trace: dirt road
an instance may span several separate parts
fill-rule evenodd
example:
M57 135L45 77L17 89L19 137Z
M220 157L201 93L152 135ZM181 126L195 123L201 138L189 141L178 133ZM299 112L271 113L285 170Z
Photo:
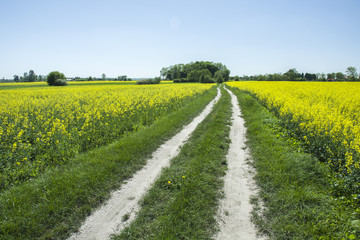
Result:
M144 195L154 182L161 172L162 168L169 166L171 159L175 157L195 129L205 118L211 111L214 105L219 99L221 95L219 88L218 90L218 94L206 107L200 115L196 117L193 121L182 129L179 133L159 147L157 151L154 152L152 158L148 160L146 165L139 171L125 184L117 191L113 192L107 203L90 215L80 229L78 233L74 233L69 239L72 240L79 239L94 240L100 240L107 239L113 234L118 233L133 220L139 208L138 203L142 196Z
M231 142L227 158L227 163L228 169L224 180L225 182L224 188L225 198L222 199L218 216L218 220L220 227L220 232L217 234L216 239L221 240L249 240L262 239L256 236L256 231L254 226L250 219L251 217L252 206L250 202L250 196L256 194L255 186L256 186L250 173L250 167L246 162L246 160L249 156L246 150L245 138L246 130L236 96L231 91L227 90L231 96L232 100L232 125L230 131L230 136Z

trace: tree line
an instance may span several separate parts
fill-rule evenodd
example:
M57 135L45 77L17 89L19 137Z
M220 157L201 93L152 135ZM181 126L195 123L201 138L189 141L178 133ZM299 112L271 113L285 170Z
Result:
M36 75L34 71L35 70L29 70L29 72L25 72L24 71L23 76L15 75L13 77L13 81L16 82L29 82L44 81L46 80L46 76L40 75Z
M354 67L351 66L346 69L345 74L341 72L326 73L299 73L296 68L290 69L284 74L279 73L250 76L245 75L241 77L237 76L233 77L232 80L239 81L239 80L250 81L308 81L360 81L360 76L357 71L358 70Z
M165 80L172 80L176 83L177 82L193 82L212 83L217 82L219 83L230 80L230 70L226 66L221 63L215 63L207 61L197 61L186 64L178 64L167 67L162 68L160 72L160 76Z

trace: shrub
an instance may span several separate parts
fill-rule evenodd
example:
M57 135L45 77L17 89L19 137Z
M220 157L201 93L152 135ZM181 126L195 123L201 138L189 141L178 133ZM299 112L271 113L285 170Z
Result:
M68 82L64 79L58 79L56 80L55 81L54 86L67 86L68 84Z
M56 81L56 80L61 79L65 80L66 79L63 73L61 73L57 71L54 71L50 73L49 74L47 77L47 82L49 86L54 86Z
M203 83L215 83L215 81L208 75L202 75L200 79L200 82Z
M137 81L137 84L141 85L148 84L160 84L161 80L161 78L160 77L156 77L153 79L146 79Z
M177 79L175 79L174 78L173 83L182 83L191 82L187 79L185 78L181 78Z

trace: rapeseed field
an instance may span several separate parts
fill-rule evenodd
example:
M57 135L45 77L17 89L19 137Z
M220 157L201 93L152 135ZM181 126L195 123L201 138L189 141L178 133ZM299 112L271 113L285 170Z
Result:
M359 123L360 115L360 83L352 82L232 82L227 84L250 93L269 109L275 111L292 133L304 141L310 150L321 160L330 164L333 169L340 174L354 177L359 174L360 164L360 127Z
M210 89L212 85L187 84L183 85L163 84L152 86L148 85L142 86L128 84L100 83L91 82L91 84L71 84L67 87L53 87L41 86L37 83L23 85L5 84L6 89L0 89L0 190L35 177L43 172L46 168L61 165L77 154L109 143L117 139L126 133L134 131L143 126L148 125L165 115L178 109L192 99Z

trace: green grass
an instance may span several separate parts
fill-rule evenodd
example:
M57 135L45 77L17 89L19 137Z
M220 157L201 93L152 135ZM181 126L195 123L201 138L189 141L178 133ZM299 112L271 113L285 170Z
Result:
M169 168L164 169L161 175L146 195L141 202L141 208L134 222L119 235L114 237L115 240L124 239L130 240L135 239L210 239L213 235L217 228L215 216L218 206L218 201L222 195L221 190L223 186L223 178L226 168L226 161L225 156L228 150L229 142L228 138L231 113L230 95L222 89L223 96L215 106L212 112L195 130L188 143L185 144L178 156L173 159Z
M79 155L68 164L54 169L48 170L38 178L4 191L0 195L0 239L65 239L80 226L81 222L89 215L92 209L100 204L109 197L111 190L119 188L122 182L129 178L145 164L146 160L166 139L170 138L202 110L216 94L216 89L212 88L211 90L179 110L164 117L148 127L142 127L137 132L130 134L111 144Z
M279 125L276 117L265 108L255 99L248 94L235 89L231 89L237 96L247 128L248 145L257 171L256 180L260 187L260 198L255 197L251 200L257 208L253 215L255 221L260 230L272 239L354 239L356 232L355 226L357 222L353 218L353 210L341 204L331 196L330 170L311 155L304 152L298 143L284 134ZM266 207L262 212L260 206L262 201Z

